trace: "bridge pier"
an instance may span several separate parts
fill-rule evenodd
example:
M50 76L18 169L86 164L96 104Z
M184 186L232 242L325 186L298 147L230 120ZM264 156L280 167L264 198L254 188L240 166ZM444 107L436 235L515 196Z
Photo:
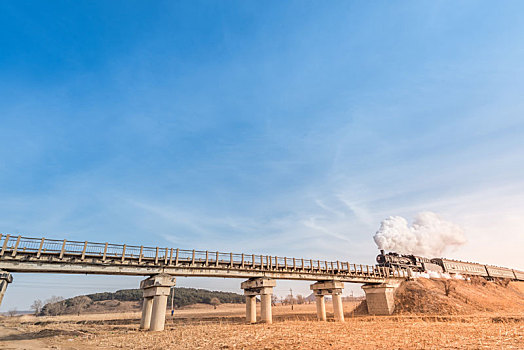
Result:
M326 321L326 314L325 303L325 299L324 295L318 294L315 295L316 301L317 317L319 321Z
M176 280L172 275L166 274L158 274L140 282L140 287L143 291L143 302L140 329L152 331L160 331L164 329L165 321L165 317L167 306L167 299L169 295L171 287L175 285Z
M13 279L11 274L8 272L0 270L0 306L7 288L7 285L12 282Z
M369 314L376 315L390 315L393 313L395 305L394 302L394 294L395 290L398 286L398 284L382 283L384 284L368 284L361 286L366 295L366 302Z
M326 321L325 296L330 294L332 295L333 307L335 321L340 322L344 322L344 318L343 307L341 296L343 287L343 283L339 281L319 281L309 287L314 293L316 298L317 312L317 317L319 321Z
M151 321L152 310L153 306L153 297L143 297L142 313L140 327L140 329L149 329Z
M246 322L249 323L256 323L256 295L246 295Z
M261 295L261 322L266 323L272 323L272 316L271 301L274 287L276 286L276 281L268 278L253 278L241 283L241 287L244 291L244 295L246 296L246 322L251 323L256 323L256 296Z

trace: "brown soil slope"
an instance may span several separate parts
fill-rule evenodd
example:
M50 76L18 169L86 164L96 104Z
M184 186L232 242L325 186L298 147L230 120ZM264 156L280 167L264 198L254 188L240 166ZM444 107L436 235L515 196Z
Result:
M455 315L501 311L517 313L524 313L524 283L520 282L503 283L491 282L481 279L475 279L470 281L420 278L415 280L404 282L397 290L395 294L395 314L432 314Z

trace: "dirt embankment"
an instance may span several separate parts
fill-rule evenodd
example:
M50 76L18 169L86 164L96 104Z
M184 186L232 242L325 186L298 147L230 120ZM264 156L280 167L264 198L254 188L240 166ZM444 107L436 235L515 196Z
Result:
M404 282L395 293L395 314L441 314L450 315L469 314L481 312L508 311L520 313L524 313L524 282L493 282L482 279L474 279L470 281L420 278L413 281Z
M466 315L484 312L497 312L501 311L519 314L524 314L524 282L504 282L488 281L479 278L468 281L459 280L419 278L415 280L403 282L401 286L395 291L395 314L421 314L444 315ZM367 306L364 302L355 309L355 314L367 314Z

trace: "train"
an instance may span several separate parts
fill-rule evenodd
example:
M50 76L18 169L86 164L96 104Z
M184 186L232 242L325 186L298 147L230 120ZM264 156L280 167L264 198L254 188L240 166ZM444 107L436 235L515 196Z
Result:
M408 269L414 272L433 272L446 273L450 275L475 276L479 276L488 279L507 279L520 281L524 281L524 272L518 270L502 267L442 258L428 258L408 254L404 255L392 252L386 254L382 249L376 259L378 266L385 267L392 267L404 269Z

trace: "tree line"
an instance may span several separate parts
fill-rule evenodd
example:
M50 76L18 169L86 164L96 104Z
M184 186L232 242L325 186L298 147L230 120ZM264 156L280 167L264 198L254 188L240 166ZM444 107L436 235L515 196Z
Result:
M84 295L66 299L56 296L54 296L44 302L36 299L31 307L37 315L55 315L76 313L80 313L89 307L92 303L110 300L123 301L131 301L142 302L142 289L126 289L113 292L106 292ZM175 287L173 301L175 308L200 303L216 306L223 303L244 303L244 296L239 294L230 292L212 291L201 289Z

